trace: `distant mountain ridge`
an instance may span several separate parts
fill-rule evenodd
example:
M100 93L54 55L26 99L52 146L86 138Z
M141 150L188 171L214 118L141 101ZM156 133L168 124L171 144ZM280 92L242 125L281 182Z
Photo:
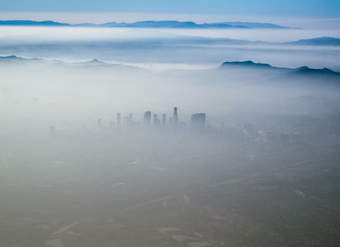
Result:
M19 26L63 26L86 27L100 27L139 28L192 28L197 29L195 28L210 29L208 28L217 29L239 28L250 29L262 29L285 29L290 27L286 27L270 23L244 22L227 22L205 23L197 23L190 21L163 20L157 21L141 21L129 23L110 22L102 24L84 23L78 24L74 24L62 23L48 20L46 21L19 20L0 20L0 25Z
M3 64L28 64L34 62L40 63L42 64L47 63L45 64L72 66L89 67L116 68L133 70L140 69L140 68L130 65L121 64L115 63L109 63L96 59L89 60L85 61L73 62L66 62L61 60L55 59L50 60L50 59L37 58L33 58L21 57L14 55L10 55L8 56L0 56L0 65Z
M314 69L307 66L304 66L296 68L281 67L273 66L269 64L265 63L257 63L248 59L247 61L226 61L221 64L220 68L238 68L249 69L272 70L290 72L294 74L301 75L326 75L335 76L340 78L340 73L327 68L318 69ZM20 57L13 55L8 56L0 56L0 64L3 63L41 62L47 62L57 64L63 64L91 66L95 66L99 67L104 66L122 66L128 68L128 67L133 68L138 68L133 66L121 64L115 64L106 62L96 59L86 61L78 62L65 62L57 59L51 60L46 60L42 58L30 58Z
M226 62L222 63L221 68L238 68L255 69L276 70L288 72L290 72L297 75L307 75L326 76L335 76L340 78L340 72L336 72L327 68L317 69L309 68L308 66L304 66L296 68L278 67L263 63L257 63L249 60L247 61L236 61Z
M42 61L42 59L38 58L29 58L19 57L14 55L10 55L8 56L0 56L0 62L15 62L32 61Z
M327 45L330 46L340 46L340 40L339 38L329 37L316 37L318 38L306 39L299 40L297 41L289 42L286 44L295 45L304 45L321 46Z
M123 27L146 28L215 28L219 29L236 28L243 28L247 29L254 28L268 28L277 29L288 28L270 23L261 23L239 22L225 22L209 23L205 23L199 24L191 21L187 22L175 21L139 21L141 22L127 23L118 23L114 22L103 24L103 26L112 27Z
M47 20L45 21L41 21L23 20L0 20L0 26L71 26L70 24L57 22Z
M226 66L238 67L255 68L276 68L269 64L261 63L256 63L250 60L246 60L248 61L238 61L224 62L221 67Z

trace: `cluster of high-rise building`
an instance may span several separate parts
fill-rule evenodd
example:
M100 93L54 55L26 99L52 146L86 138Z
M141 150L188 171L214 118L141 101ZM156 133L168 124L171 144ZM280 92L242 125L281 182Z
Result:
M97 119L97 126L101 129L113 128L138 127L142 126L148 128L148 127L163 128L179 128L183 129L189 125L192 129L204 129L206 126L206 113L196 113L191 115L190 123L184 121L180 121L178 108L174 106L172 114L168 116L164 113L161 114L153 113L150 111L144 111L144 118L143 122L138 122L133 119L133 114L129 114L124 116L120 113L116 113L116 120L110 122L107 126L101 118ZM55 135L57 131L55 125L49 125L49 132L51 135Z
M156 127L160 126L165 127L165 126L184 127L188 124L187 123L179 120L179 117L178 108L174 106L172 115L168 117L167 114L164 113L160 115L156 113L152 113L151 111L145 111L144 114L144 120L143 122L144 126L156 126ZM204 128L206 124L206 114L204 113L196 113L191 116L191 123L190 123L193 128ZM121 113L117 113L116 118L116 125L119 126L131 126L135 124L135 123L132 118L132 114L130 114L122 119L122 117Z

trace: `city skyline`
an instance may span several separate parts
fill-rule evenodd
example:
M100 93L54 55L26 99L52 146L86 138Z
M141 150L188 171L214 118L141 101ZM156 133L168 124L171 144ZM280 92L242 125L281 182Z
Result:
M188 122L180 118L179 114L179 110L177 106L174 106L172 114L167 115L166 113L160 113L149 111L151 110L144 111L143 119L140 119L140 121L134 119L134 114L130 113L126 114L122 114L121 112L116 113L116 117L115 122L110 122L117 127L123 127L121 126L129 127L141 124L142 122L144 126L153 126L160 127L160 126L164 127L168 126L177 127L182 127L191 126L191 127L201 129L206 127L206 119L207 113L192 113L189 121ZM98 118L97 121L98 126L102 128L102 118ZM123 118L123 124L121 123Z

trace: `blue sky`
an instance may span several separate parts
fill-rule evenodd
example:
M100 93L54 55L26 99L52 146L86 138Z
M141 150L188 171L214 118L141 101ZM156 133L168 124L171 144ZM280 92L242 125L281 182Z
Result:
M340 0L95 0L97 1L89 0L1 0L1 11L68 11L72 12L91 11L133 12L141 12L158 13L156 12L177 13L208 14L238 15L247 16L245 15L258 16L282 16L305 17L315 17L336 18L340 17Z

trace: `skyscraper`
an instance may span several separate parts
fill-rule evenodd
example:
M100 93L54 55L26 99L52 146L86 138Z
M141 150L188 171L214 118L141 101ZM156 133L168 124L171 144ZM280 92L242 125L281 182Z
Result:
M121 113L117 113L116 117L117 125L118 126L122 125L121 124Z
M133 114L130 113L127 117L124 118L124 125L128 127L132 127L133 125Z
M55 135L56 131L56 127L54 125L50 125L52 126L49 126L49 131L50 135Z
M191 116L191 126L194 128L204 128L205 126L206 118L206 114L204 113L196 113Z
M146 125L150 125L151 123L151 111L146 111L144 114L144 124Z
M176 107L174 107L173 116L173 120L174 124L177 124L178 122L178 108Z
M162 125L165 126L166 124L166 119L167 121L166 117L166 114L162 114Z
M98 119L97 120L97 124L99 128L102 128L102 119L100 118Z
M153 117L153 123L155 126L159 126L160 124L160 119L159 119L157 114L154 114Z

